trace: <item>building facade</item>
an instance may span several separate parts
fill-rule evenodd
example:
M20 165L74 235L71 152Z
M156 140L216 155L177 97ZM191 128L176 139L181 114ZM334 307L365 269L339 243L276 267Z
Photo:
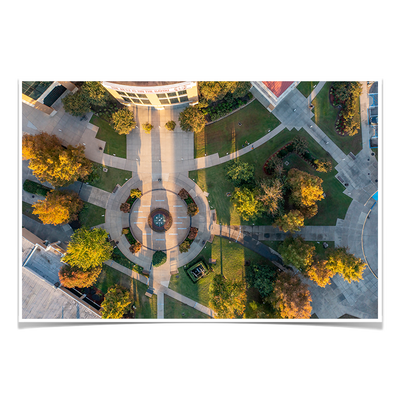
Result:
M22 102L43 112L51 116L55 115L57 111L52 106L68 88L73 93L79 89L72 83L68 81L22 81Z
M110 93L115 98L121 103L127 106L151 106L159 110L163 110L164 108L182 104L193 105L197 104L198 100L197 82L193 81L160 82L130 81L103 81L102 84Z

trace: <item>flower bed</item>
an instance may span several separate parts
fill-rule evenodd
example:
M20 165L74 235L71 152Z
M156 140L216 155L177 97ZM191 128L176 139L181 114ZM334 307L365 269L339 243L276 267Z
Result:
M149 227L156 232L165 232L171 228L173 221L172 215L167 210L160 208L156 208L158 209L154 209L149 215L148 220ZM162 225L158 225L156 220L155 222L155 216L156 218L158 214L159 216L164 218Z

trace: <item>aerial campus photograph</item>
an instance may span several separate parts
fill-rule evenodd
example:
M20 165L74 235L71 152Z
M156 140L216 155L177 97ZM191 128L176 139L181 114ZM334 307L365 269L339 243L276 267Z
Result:
M20 321L45 320L117 320L124 322L139 320L243 321L324 320L377 321L381 316L380 255L378 251L380 237L378 112L380 108L380 81L29 81L20 80L21 109L20 156L22 178L20 191L21 209Z

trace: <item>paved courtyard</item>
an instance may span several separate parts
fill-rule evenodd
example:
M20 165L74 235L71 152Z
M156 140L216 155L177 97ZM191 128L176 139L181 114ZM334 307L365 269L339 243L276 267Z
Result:
M171 250L176 247L185 240L189 232L191 220L187 213L187 204L177 194L171 191L163 189L158 189L146 193L134 203L130 213L129 226L134 237L146 248L152 250L160 250L162 251ZM161 232L155 231L149 224L150 213L158 209L167 210L172 218L172 225L167 231ZM167 222L160 216L159 223L154 218L161 214L157 214L153 219L153 224L161 226Z

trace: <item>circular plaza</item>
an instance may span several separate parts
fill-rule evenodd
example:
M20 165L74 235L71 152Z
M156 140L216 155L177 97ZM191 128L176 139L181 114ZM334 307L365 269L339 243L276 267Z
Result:
M164 180L148 174L135 175L110 196L107 205L105 221L105 229L109 232L110 236L121 252L131 261L149 271L152 263L152 257L156 251L164 251L167 255L167 262L156 270L167 269L168 274L177 272L177 268L186 264L196 257L211 237L211 229L213 217L206 197L200 188L193 181L183 174L170 175ZM187 202L178 195L182 189L186 190L192 200L198 205L199 213L191 217L188 214ZM120 206L129 200L131 189L139 189L142 194L138 199L134 201L128 213L121 211ZM188 238L191 228L197 228L198 232L188 251L181 253L179 248L180 244ZM129 235L142 245L140 250L134 253L130 251L132 242Z
M177 194L170 190L160 188L144 193L141 198L135 201L130 212L129 225L131 231L135 239L141 243L144 247L150 250L159 250L164 251L171 250L181 244L187 237L191 224L191 218L187 213L187 206L185 201L180 198Z

